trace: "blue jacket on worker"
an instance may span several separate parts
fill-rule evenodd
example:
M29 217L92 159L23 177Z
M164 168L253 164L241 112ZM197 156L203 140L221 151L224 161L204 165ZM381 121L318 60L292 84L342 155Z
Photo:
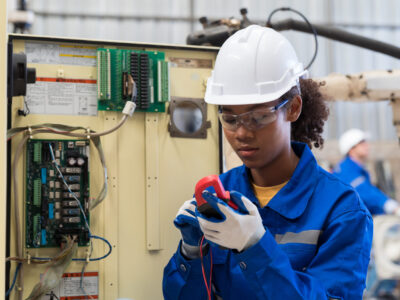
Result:
M302 143L292 143L292 147L300 160L290 180L264 208L260 208L249 180L249 170L244 166L238 167L219 176L226 190L235 190L246 196L258 207L266 232L259 242L240 253L230 250L224 250L215 245L210 245L213 266L212 275L213 294L229 300L244 299L362 299L370 253L373 227L371 216L353 188L319 167L308 146ZM207 299L207 292L204 284L200 259L187 260L181 255L180 246L165 268L163 282L163 291L165 299ZM207 275L210 272L210 250L203 260Z
M371 183L369 174L366 169L359 164L353 160L347 155L334 169L334 174L338 177L343 181L351 185L358 193L361 199L372 215L380 214L384 214L384 206L385 202L390 199L386 195Z

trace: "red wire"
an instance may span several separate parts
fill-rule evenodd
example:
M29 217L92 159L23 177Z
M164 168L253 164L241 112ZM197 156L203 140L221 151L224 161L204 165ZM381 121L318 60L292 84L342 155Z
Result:
M207 280L206 278L204 266L203 259L202 247L204 239L204 236L203 236L200 243L200 254L201 260L202 272L203 278L206 288L208 296L208 299L210 300L209 290Z
M212 253L211 248L209 249L210 255L210 275L209 282L207 285L207 280L206 278L203 260L203 256L202 249L203 242L205 237L203 236L200 243L200 253L202 270L203 278L206 288L208 296L208 300L211 300L211 295L212 289L211 285L212 279L212 270L213 266L212 257Z
M212 254L211 247L209 247L210 257L210 272L209 287L210 291L209 289L209 296L210 300L211 300L212 286L211 288L212 276L213 265Z

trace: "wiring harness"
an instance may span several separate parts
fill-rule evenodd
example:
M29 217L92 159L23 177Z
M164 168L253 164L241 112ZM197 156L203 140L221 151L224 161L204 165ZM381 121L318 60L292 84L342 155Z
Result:
M49 145L52 161L63 183L78 204L90 237L90 251L87 258L74 258L77 246L74 240L69 237L65 237L65 243L62 244L62 250L53 257L24 257L22 242L22 234L19 211L19 193L18 195L19 181L17 175L17 164L21 156L25 143L36 134L43 133L48 133L72 137L83 138L89 139L93 144L99 155L103 170L103 185L97 197L90 202L89 209L91 210L98 206L106 197L108 188L107 181L107 170L104 153L101 144L100 137L111 133L119 129L135 111L136 106L135 102L137 94L136 86L134 83L134 91L132 97L132 101L127 101L122 113L124 113L119 123L114 127L102 132L96 132L84 127L48 123L24 127L19 127L8 130L6 139L10 140L20 133L25 133L25 135L17 145L12 165L14 215L16 232L16 239L17 257L9 257L6 261L14 261L18 262L10 289L7 291L6 296L10 294L17 282L20 287L19 291L23 290L23 263L46 264L50 264L40 282L36 285L27 299L37 299L42 295L56 287L60 280L63 273L71 261L80 261L85 263L82 269L81 283L80 286L84 292L82 284L84 271L88 262L102 260L111 255L112 247L109 241L102 237L93 235L91 231L84 211L80 202L68 185L54 157L54 152L51 145ZM101 257L91 258L93 248L92 243L93 239L100 240L108 245L108 252ZM19 292L19 299L22 299L22 292Z

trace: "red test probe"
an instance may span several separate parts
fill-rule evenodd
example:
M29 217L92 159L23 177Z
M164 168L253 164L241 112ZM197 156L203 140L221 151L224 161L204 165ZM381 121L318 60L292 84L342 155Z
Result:
M205 190L210 187L213 187L215 191L218 198L224 201L232 208L236 210L239 208L234 202L230 200L230 196L229 191L225 191L225 190L220 180L218 175L211 175L203 178L196 184L195 189L195 196L197 203L197 207L198 211L207 217L213 217L218 219L222 219L219 213L203 198L202 193Z

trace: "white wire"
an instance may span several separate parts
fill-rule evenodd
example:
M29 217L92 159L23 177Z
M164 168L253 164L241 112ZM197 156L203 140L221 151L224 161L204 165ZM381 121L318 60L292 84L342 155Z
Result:
M22 140L18 145L14 155L14 159L12 165L13 186L14 202L14 213L16 233L16 251L19 257L23 257L22 235L19 212L18 189L18 182L19 178L17 176L16 167L17 169L18 158L20 157L23 147L25 143L29 138L29 136L25 136ZM17 281L18 286L19 284L18 291L18 299L21 300L23 299L24 284L23 283L23 274L24 268L22 264L19 270Z

